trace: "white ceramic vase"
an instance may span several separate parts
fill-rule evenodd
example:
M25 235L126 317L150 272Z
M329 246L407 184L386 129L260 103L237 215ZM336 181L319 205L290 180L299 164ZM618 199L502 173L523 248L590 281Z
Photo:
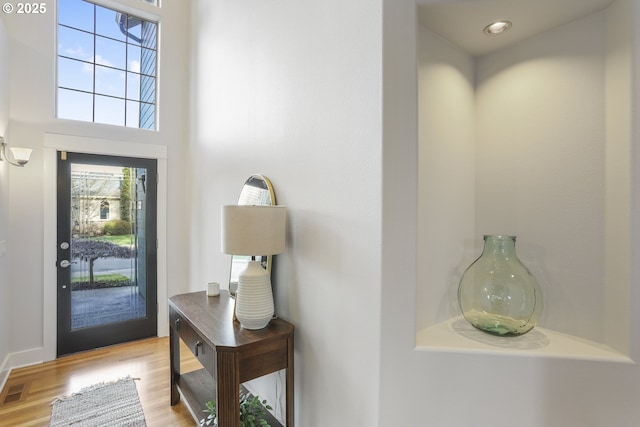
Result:
M236 316L238 320L245 329L256 330L266 327L273 316L274 312L274 305L269 272L262 267L259 262L253 260L248 262L246 269L239 274L238 287L236 297Z

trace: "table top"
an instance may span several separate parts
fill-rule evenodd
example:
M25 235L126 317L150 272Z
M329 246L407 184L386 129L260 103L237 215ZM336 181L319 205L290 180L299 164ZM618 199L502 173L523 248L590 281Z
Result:
M209 345L216 347L217 351L238 351L244 347L250 347L257 344L262 344L266 341L281 339L292 333L294 329L293 325L281 319L272 319L265 328L258 330L249 330L242 327L239 322L233 320L234 301L227 292L223 291L218 296L212 297L207 296L205 291L176 295L169 298L169 305L183 316Z

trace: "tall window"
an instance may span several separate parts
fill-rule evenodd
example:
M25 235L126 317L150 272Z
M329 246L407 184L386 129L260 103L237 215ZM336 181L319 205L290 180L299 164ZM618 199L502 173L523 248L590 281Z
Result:
M108 220L109 218L110 205L108 201L104 198L100 203L100 219L103 220Z
M58 66L57 117L61 118L147 129L156 129L157 23L81 0L58 0Z

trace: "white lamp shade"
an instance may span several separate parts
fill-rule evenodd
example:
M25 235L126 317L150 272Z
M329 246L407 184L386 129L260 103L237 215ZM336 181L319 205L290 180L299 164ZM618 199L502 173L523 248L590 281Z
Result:
M32 150L32 149L16 147L10 147L10 151L12 152L12 155L16 161L22 164L26 164L29 161Z
M223 253L235 255L253 256L272 255L282 253L285 248L286 224L286 206L281 206L228 205L222 207L222 237L221 248Z

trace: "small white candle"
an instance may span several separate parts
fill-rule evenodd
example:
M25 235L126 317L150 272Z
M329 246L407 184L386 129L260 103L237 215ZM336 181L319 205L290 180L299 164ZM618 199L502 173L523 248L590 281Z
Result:
M207 288L207 295L210 296L218 296L220 293L220 287L219 283L215 282L209 282Z

